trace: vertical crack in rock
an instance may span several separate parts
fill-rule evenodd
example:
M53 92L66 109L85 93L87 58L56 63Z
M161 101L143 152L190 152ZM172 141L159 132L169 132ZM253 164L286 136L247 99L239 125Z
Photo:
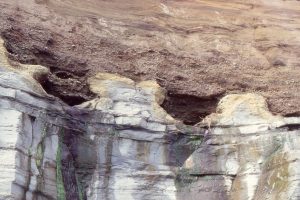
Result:
M167 159L167 163L170 167L171 166L181 167L187 159L191 154L193 152L201 145L202 140L203 136L197 134L193 135L194 134L188 135L188 133L183 130L183 133L173 134L167 134L164 139L168 142L167 153L168 161Z
M45 145L44 141L47 136L48 126L48 124L46 123L43 124L44 127L42 127L41 136L40 142L37 144L35 156L35 160L36 166L38 170L37 181L37 190L40 191L43 189L39 187L42 187L44 184L44 178L43 164L44 159Z
M30 122L30 129L27 134L31 133L30 134L30 142L27 153L28 153L28 162L26 178L27 177L26 183L24 187L24 197L26 193L28 190L29 192L29 188L31 180L31 167L32 155L33 157L32 153L33 139L32 141L34 128L34 123L36 119L37 118L33 116L29 116ZM23 120L23 123L25 123L25 120ZM25 127L25 124L22 125Z
M63 170L62 163L62 159L63 147L62 149L63 144L64 130L65 129L61 128L58 134L59 134L58 138L59 138L58 142L58 146L56 156L56 181L57 195L57 199L60 200L65 200L66 198L66 193L64 185L64 181L62 171Z
M62 128L60 139L61 141L60 146L61 152L60 158L62 159L60 160L61 166L61 176L59 172L58 174L61 179L62 176L62 183L64 187L64 189L65 193L61 192L61 196L65 195L65 199L68 200L83 200L84 196L81 186L80 179L77 173L76 160L77 155L76 154L78 153L77 140L75 137L79 137L78 132L73 131L69 129L64 129Z

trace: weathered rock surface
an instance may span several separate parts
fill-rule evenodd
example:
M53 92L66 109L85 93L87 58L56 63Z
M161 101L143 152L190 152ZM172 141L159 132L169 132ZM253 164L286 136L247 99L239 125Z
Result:
M84 199L96 200L131 199L141 200L178 199L209 199L213 200L226 199L238 200L243 199L251 200L270 199L299 199L299 158L300 118L276 116L270 113L263 97L255 94L242 94L228 95L220 101L216 112L208 116L196 126L187 126L172 118L160 105L164 99L166 91L154 81L142 81L138 83L130 79L115 74L99 73L87 80L89 88L95 93L96 98L74 107L70 107L57 98L49 95L42 90L33 73L27 73L25 68L18 69L11 63L5 61L7 52L2 48L0 71L0 156L1 160L0 169L0 199L30 200L35 199L65 199L69 200ZM38 66L35 74L45 74L43 67Z
M296 117L300 112L299 104L300 84L299 59L300 31L300 2L295 0L253 0L249 1L233 0L229 1L219 0L196 0L180 1L146 0L142 1L132 0L117 0L113 1L95 0L84 1L80 0L28 0L24 1L10 0L0 0L0 23L1 31L12 57L22 63L41 64L50 68L53 73L50 77L48 91L70 103L70 97L76 97L79 102L95 98L89 92L86 82L87 78L99 72L117 73L138 81L147 80L155 80L169 92L171 102L183 101L174 107L165 103L167 111L176 117L190 123L198 122L204 116L215 110L209 104L202 109L196 102L217 101L226 94L241 92L258 92L266 98L272 113Z
M185 162L184 167L187 173L196 177L200 176L199 180L194 180L190 186L186 186L181 197L191 194L191 199L201 196L212 199L299 199L299 170L297 166L299 165L299 149L297 144L299 141L299 118L284 118L280 116L273 116L267 109L266 102L261 96L252 94L244 94L242 95L229 95L221 100L217 109L218 113L214 113L206 118L202 123L211 123L211 133L210 138L197 149Z
M61 104L53 98L36 94L32 94L30 90L20 90L6 87L0 78L1 92L0 104L2 120L0 125L1 129L1 153L4 157L11 157L0 166L8 168L9 173L3 173L2 183L7 186L1 189L2 198L7 198L11 195L14 199L62 199L81 199L85 198L92 199L176 199L176 187L175 182L177 169L195 148L188 145L189 140L200 139L198 135L184 135L175 125L171 123L172 119L162 109L158 111L152 99L156 99L155 92L157 87L149 88L147 84L141 83L145 90L128 88L124 85L112 95L110 101L112 108L102 107L100 112L86 105L81 105L89 109L72 108ZM15 78L22 84L22 79L16 74L10 74ZM132 103L138 106L133 106L130 115L128 108ZM140 95L137 91L144 92L145 96ZM1 72L1 78L8 72ZM151 97L144 99L140 97ZM128 112L127 116L124 112Z
M176 126L177 122L164 111L159 105L163 100L165 91L155 82L146 81L136 84L132 80L111 74L99 74L89 80L91 89L98 93L101 97L76 107L71 107L65 104L58 99L34 88L39 83L34 79L17 71L13 72L9 71L14 66L8 65L1 68L0 77L0 128L0 154L4 161L0 166L4 168L1 183L0 194L2 199L125 199L176 199L176 179L178 169L189 155L195 150L196 146L189 146L190 142L196 140L200 142L199 134L204 130L200 128L194 128L195 133L191 133L184 125Z

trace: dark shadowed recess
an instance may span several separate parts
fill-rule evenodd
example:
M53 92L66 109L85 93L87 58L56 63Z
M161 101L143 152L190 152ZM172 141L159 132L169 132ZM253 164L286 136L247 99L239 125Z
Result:
M89 68L86 62L73 57L60 55L55 51L56 41L51 34L44 30L41 34L34 35L39 39L29 40L31 37L26 31L18 29L17 26L3 31L1 35L5 41L5 46L10 54L10 58L22 63L33 64L39 64L47 67L50 69L51 73L41 84L47 93L48 93L59 98L67 104L71 106L77 105L96 97L96 95L91 92L87 83L87 78L89 74ZM205 98L188 95L177 94L169 92L162 106L170 115L188 125L192 125L198 123L205 116L215 111L218 100L218 96L209 98Z
M71 72L61 70L54 68L50 68L52 73L51 73L43 83L41 83L46 92L50 94L59 98L67 104L71 106L78 105L84 102L92 99L96 97L96 95L90 91L90 90L85 77L81 77Z
M59 58L50 52L44 52L37 49L31 51L34 52L28 56L31 59L27 60L19 59L18 55L22 54L19 49L15 47L15 43L10 43L10 41L6 41L6 47L10 55L11 59L16 60L22 63L31 64L39 64L48 67L52 73L41 82L42 86L47 93L59 98L67 104L71 106L78 105L86 101L93 99L96 95L91 92L87 84L86 77L87 69L73 71L71 65L75 66L78 65L74 62L68 67L64 69L60 66L61 62Z
M162 106L170 115L176 119L181 120L184 124L189 125L193 125L199 122L206 116L216 111L216 108L220 97L202 98L197 97L195 96L179 94L174 94L169 92L165 100L162 105Z
M77 105L89 100L93 99L96 95L90 91L87 82L87 74L89 70L86 63L80 60L63 58L50 48L54 43L53 39L49 36L49 40L41 39L33 42L27 41L26 43L26 38L23 32L13 27L0 33L5 42L5 46L9 54L10 59L17 61L24 64L37 64L42 65L50 69L51 73L48 77L41 82L41 84L47 93L59 98L67 104L71 106Z

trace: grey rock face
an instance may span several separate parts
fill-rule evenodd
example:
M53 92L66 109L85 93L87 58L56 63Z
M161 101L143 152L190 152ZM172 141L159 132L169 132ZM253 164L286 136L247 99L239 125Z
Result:
M298 199L299 186L299 169L297 168L299 156L298 144L299 136L299 118L285 118L278 116L274 116L268 112L266 104L263 98L257 95L251 94L245 94L243 95L230 95L226 97L220 102L217 113L207 117L204 121L210 121L213 125L209 139L204 142L186 161L184 165L185 169L192 175L201 177L189 186L186 186L183 191L183 195L187 195L187 189L191 195L191 199L196 196L202 196L211 199L283 199ZM211 186L215 179L219 179L218 184ZM202 182L206 179L206 183Z
M256 199L299 199L299 134L300 117L285 118L272 115L268 110L263 97L254 94L230 95L224 98L219 104L217 112L209 116L194 127L181 124L168 115L160 106L164 97L164 90L151 80L137 83L129 79L111 74L99 74L89 80L90 89L101 97L73 108L40 90L37 82L31 77L11 70L6 66L0 73L0 168L0 199L30 200L35 199L75 199L106 200L135 199L139 200L180 199L210 199L214 200L225 199Z
M43 199L52 199L51 196L56 193L56 178L55 168L56 164L55 153L57 149L58 140L57 133L57 128L51 126L44 121L15 110L4 108L0 110L1 121L0 126L1 137L0 142L0 154L2 159L0 180L1 179L0 192L0 198L9 199L32 199L37 196ZM39 195L35 195L36 191L41 193Z
M23 82L22 77L16 74L11 80L6 79L0 83L1 87L0 101L1 113L5 118L1 122L1 127L12 127L10 131L1 132L1 144L9 146L11 153L7 153L8 149L3 150L3 155L11 157L3 166L9 165L10 172L2 182L7 186L1 190L3 198L11 197L15 199L108 199L176 199L176 183L177 171L191 153L195 150L196 146L190 146L189 142L196 140L200 143L200 134L204 131L200 128L194 128L196 134L185 133L186 126L175 127L177 122L161 109L155 99L156 92L155 86L152 91L147 85L124 90L124 95L117 90L117 96L112 95L105 97L111 106L100 106L97 99L93 101L98 104L96 110L89 101L84 105L71 108L52 97L36 93L29 88L17 89L14 84ZM7 72L1 72L0 77L5 76Z

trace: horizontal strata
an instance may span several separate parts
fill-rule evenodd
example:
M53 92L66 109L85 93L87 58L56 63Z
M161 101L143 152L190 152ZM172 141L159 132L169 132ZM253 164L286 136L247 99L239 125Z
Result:
M50 69L53 73L46 84L49 93L54 94L69 103L74 105L94 98L86 83L87 78L99 72L117 73L135 80L155 80L168 91L171 99L164 105L171 115L192 124L213 111L217 101L226 94L245 92L256 92L262 94L267 100L272 113L288 116L299 116L299 108L298 104L300 83L299 75L299 2L276 0L271 1L261 0L244 1L238 0L227 1L221 0L158 1L146 0L142 2L135 0L122 0L108 1L91 0L87 3L80 0L30 0L19 2L2 0L0 18L1 34L4 38L11 57L23 63L40 64ZM196 101L208 102L205 100L215 100L202 108ZM186 96L194 97L195 101L186 100ZM176 104L179 100L183 104Z
M88 79L89 87L98 97L74 107L69 106L60 100L44 92L32 74L23 65L18 68L7 61L8 65L1 65L0 74L0 155L1 159L0 194L0 199L32 199L36 198L51 199L103 199L107 200L134 199L213 199L287 199L297 198L299 179L299 126L300 118L276 116L270 113L264 98L256 94L239 94L226 96L219 103L216 111L194 126L185 125L171 117L160 105L164 101L165 90L154 81L143 81L138 83L128 78L116 74L100 73ZM38 69L34 74L39 74Z

